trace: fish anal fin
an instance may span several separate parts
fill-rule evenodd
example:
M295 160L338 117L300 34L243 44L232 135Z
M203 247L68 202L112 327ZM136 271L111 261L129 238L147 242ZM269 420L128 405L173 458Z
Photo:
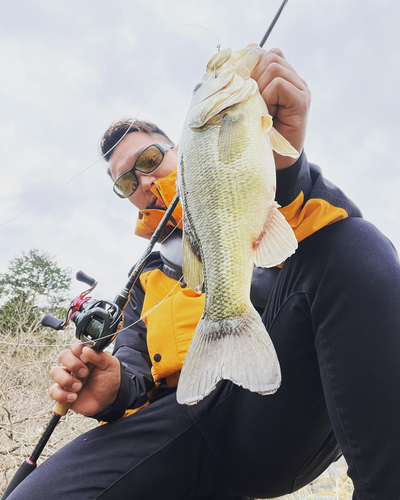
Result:
M185 232L183 233L182 248L182 253L183 273L184 279L187 285L191 288L198 293L201 293L203 285L204 279L202 264L199 259L193 251Z
M278 209L279 206L275 201L269 211L264 228L259 238L253 245L255 252L255 265L259 267L272 267L281 263L294 253L298 245L297 240L291 227L283 215Z
M235 160L247 147L247 143L248 133L243 115L236 116L228 113L224 113L221 118L221 124L218 142L219 158L223 163L229 163Z
M256 310L252 308L241 318L227 318L218 322L202 317L199 322L190 345L180 376L177 391L177 403L192 405L206 397L216 386L221 379L230 380L235 384L253 392L265 395L274 393L279 388L281 381L281 373L278 359L272 342Z
M267 132L270 140L271 145L274 151L283 156L288 156L296 159L299 157L299 153L275 128L271 127L269 131Z

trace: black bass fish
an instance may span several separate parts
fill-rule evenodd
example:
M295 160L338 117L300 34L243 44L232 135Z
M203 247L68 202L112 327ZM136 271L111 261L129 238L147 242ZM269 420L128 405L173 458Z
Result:
M297 158L299 153L273 128L272 119L256 83L250 76L264 50L254 46L234 52L228 49L217 53L209 62L201 83L196 86L179 145L178 170L178 189L184 216L184 231L182 249L184 279L188 286L200 293L204 287L206 300L204 311L196 329L181 372L177 393L178 403L194 404L210 393L221 379L226 379L251 391L265 395L273 393L279 388L281 381L280 367L274 347L258 313L250 302L250 288L254 264L260 267L270 267L278 265L295 252L297 245L295 235L274 201L276 177L273 152Z

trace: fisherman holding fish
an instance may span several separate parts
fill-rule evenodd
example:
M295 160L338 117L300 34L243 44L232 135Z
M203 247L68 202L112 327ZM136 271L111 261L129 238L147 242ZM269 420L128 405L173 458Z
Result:
M52 368L52 398L62 403L73 402L72 410L107 423L83 435L46 460L11 495L8 499L215 499L271 498L290 493L311 482L343 453L355 488L354 499L400 499L400 340L400 265L393 246L375 227L362 219L360 211L339 189L324 179L319 168L308 162L304 150L310 95L307 85L277 48L266 52L255 46L239 51L222 50L210 60L205 77L196 88L178 149L155 124L129 120L116 122L105 132L101 144L117 196L128 199L140 210L135 234L149 238L175 195L177 183L181 202L173 213L159 250L151 255L124 311L124 330L117 336L114 354L96 353L76 340L60 356L63 367ZM85 387L74 375L87 377L89 361L95 367Z

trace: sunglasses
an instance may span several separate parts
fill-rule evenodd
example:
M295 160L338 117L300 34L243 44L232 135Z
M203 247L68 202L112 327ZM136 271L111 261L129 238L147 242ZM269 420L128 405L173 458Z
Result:
M139 181L135 173L136 170L144 174L149 174L156 170L163 160L166 151L174 147L170 145L152 144L142 151L136 160L132 168L119 176L114 183L113 190L120 198L128 198L136 191L139 185Z

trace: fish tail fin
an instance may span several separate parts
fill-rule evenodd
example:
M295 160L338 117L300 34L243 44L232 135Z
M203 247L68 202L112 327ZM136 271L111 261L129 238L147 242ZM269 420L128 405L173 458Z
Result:
M281 375L279 363L274 347L257 311L251 307L243 317L238 319L226 319L220 322L216 322L206 318L202 318L197 327L181 372L177 392L177 401L181 404L195 404L210 393L221 379L231 380L235 384L251 391L265 395L274 393L279 387L281 382Z

